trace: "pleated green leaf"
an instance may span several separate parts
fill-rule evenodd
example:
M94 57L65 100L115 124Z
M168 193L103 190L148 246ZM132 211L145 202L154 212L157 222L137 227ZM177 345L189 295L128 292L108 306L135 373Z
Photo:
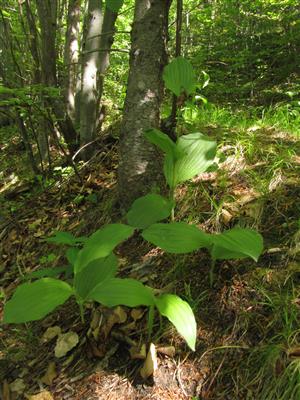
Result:
M71 246L76 245L77 241L76 239L71 233L62 231L59 231L55 233L54 236L47 238L46 241L50 243L65 245L69 245Z
M18 287L10 300L6 304L4 308L4 314L3 323L21 323L38 320L44 317L58 306L62 304L72 295L73 291L69 285L63 281L51 278L44 278L31 283L27 283L23 284Z
M70 247L66 252L66 257L71 266L74 267L77 258L80 250L79 249L75 247Z
M89 238L86 242L83 248L79 253L75 263L75 273L77 273L87 266L91 261L104 257L108 256L118 244L127 239L133 234L134 228L127 225L121 224L110 224L98 230L93 234Z
M234 258L238 259L241 258L250 257L256 261L257 261L259 257L263 250L263 239L261 235L257 232L253 230L242 228L233 228L233 229L226 231L221 234L216 235L212 235L213 246L212 249L212 257L215 259L227 259Z
M176 146L175 142L172 141L169 137L169 136L157 129L149 129L144 132L144 135L149 142L155 145L159 148L166 154L175 158L177 153Z
M217 146L215 142L201 133L193 133L187 135L181 136L178 140L176 145L181 154L184 153L184 156L180 157L175 163L174 170L174 186L190 179L199 174L204 172L213 164L216 153Z
M150 306L154 305L154 297L153 293L151 289L145 286L140 282L136 280L132 279L127 279L113 278L107 280L103 283L98 285L89 293L88 298L92 300L96 301L108 307L113 307L118 305L122 305L130 307L145 306Z
M112 253L108 257L102 258L94 260L88 264L85 268L75 275L74 281L74 285L76 292L82 299L86 299L91 291L99 284L110 278L114 277L117 271L118 265L117 257Z
M166 155L164 161L163 170L166 181L170 188L173 189L175 188L176 184L174 172L175 172L175 164L176 160L174 160L174 158L169 155Z
M70 267L71 266L63 266L61 267L56 267L42 268L35 271L29 273L25 275L24 280L38 279L46 277L57 277L63 273L67 273L69 271Z
M164 68L163 77L164 82L166 87L170 90L177 96L184 92L189 95L195 91L196 83L196 79L194 71L192 66L190 62L181 56L176 58L169 64Z
M156 129L148 129L144 134L148 141L156 146L165 153L164 170L164 174L168 184L172 189L174 186L174 171L175 161L185 154L179 150L174 142L164 133Z
M155 303L161 315L162 315L168 318L170 322L174 325L178 332L185 340L190 348L195 352L196 337L197 331L195 318L192 310L188 303L184 301L179 297L175 295L169 294L165 294L155 299Z
M149 194L134 201L131 208L127 214L127 220L130 225L137 228L143 229L149 226L170 216L174 204L169 200L157 194Z
M188 253L203 247L209 247L211 244L211 237L197 228L198 227L182 222L172 222L174 223L164 224L161 223L152 225L143 231L142 235L144 239L166 251L172 253Z
M107 7L112 11L116 13L122 8L124 1L125 0L107 0L105 1L106 7Z

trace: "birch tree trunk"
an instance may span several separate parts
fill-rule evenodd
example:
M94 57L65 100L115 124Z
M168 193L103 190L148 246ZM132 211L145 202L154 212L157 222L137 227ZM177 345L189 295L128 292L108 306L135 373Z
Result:
M111 48L114 41L115 29L115 25L118 13L112 11L106 7L104 15L103 25L100 44L99 65L99 103L101 103L102 93L103 95L104 78L106 73L109 66L110 54Z
M64 56L65 78L65 99L67 107L67 112L70 119L71 119L74 125L75 122L75 98L77 82L79 55L79 42L80 20L81 4L81 0L70 0L68 8L67 27L66 36Z
M118 173L118 185L120 202L125 209L129 207L134 199L149 192L154 188L162 186L162 169L160 156L155 147L144 139L143 132L149 128L158 128L160 124L160 106L162 101L163 91L162 71L166 61L166 40L168 13L171 1L161 0L135 0L135 10L131 41L130 68L124 111L120 145L120 161Z
M88 7L88 13L85 32L82 72L82 83L80 97L80 142L81 146L85 146L82 151L82 158L88 159L92 153L92 146L88 144L95 139L96 133L96 125L98 101L99 96L98 91L98 87L97 76L99 60L99 53L103 21L103 2L99 0L89 0Z
M109 60L111 48L114 40L115 24L118 14L103 6L103 3L96 0L89 0L88 19L86 29L86 35L84 41L85 45L83 55L82 80L82 85L80 97L80 137L81 145L85 147L82 152L82 158L87 159L92 155L93 149L93 145L87 145L95 140L99 117L100 103L103 91L104 76L109 66Z

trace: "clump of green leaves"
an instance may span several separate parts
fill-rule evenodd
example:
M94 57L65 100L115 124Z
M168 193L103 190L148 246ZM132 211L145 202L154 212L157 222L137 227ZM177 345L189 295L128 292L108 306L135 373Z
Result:
M176 295L172 294L155 295L153 289L134 279L124 279L116 277L118 266L118 260L113 251L116 246L131 236L136 228L123 224L110 224L93 233L89 238L76 238L68 232L59 232L53 237L48 239L49 242L71 246L66 253L68 260L72 264L74 277L71 282L67 282L49 277L44 277L33 282L21 284L17 289L12 297L5 305L3 323L22 323L41 319L60 305L66 302L73 295L79 306L82 319L84 307L88 302L95 301L109 307L120 305L131 307L144 306L149 307L152 314L155 307L160 314L167 317L174 325L178 331L184 338L191 349L195 351L196 333L196 322L190 306Z

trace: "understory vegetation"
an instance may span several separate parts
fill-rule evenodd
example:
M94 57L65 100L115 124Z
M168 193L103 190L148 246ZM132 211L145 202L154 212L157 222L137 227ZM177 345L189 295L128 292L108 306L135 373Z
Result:
M215 1L155 1L147 8L144 1L53 1L56 5L54 46L56 71L50 80L44 45L51 35L43 25L43 9L47 1L0 1L0 68L0 399L5 400L81 399L298 400L300 395L300 145L299 7L297 0ZM152 46L154 60L158 51L138 29L156 23L155 7L166 20L161 26L155 25L161 49L160 64L152 70L146 47ZM92 64L89 54L103 54L103 60L96 60L98 78L85 79L85 67ZM78 40L77 58L67 54L70 41ZM97 30L88 24L100 16ZM67 37L71 24L75 37ZM144 45L142 63L138 52ZM162 50L167 38L167 54ZM144 18L142 25L137 17L142 14Z

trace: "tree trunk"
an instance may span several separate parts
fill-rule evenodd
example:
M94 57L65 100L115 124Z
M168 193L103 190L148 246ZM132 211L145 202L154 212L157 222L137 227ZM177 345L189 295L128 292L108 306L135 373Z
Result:
M57 0L36 0L37 9L39 18L41 33L41 49L42 83L47 86L57 86L56 64L57 60L56 47L56 30L57 8ZM76 148L76 132L71 120L67 114L64 102L59 98L51 98L49 102L57 121L58 126L64 138L70 152L74 152Z
M100 103L103 91L104 76L109 66L109 60L111 48L114 40L115 23L117 18L117 13L112 11L106 7L103 15L103 5L94 0L89 0L89 19L87 23L84 52L83 51L82 86L80 97L80 138L82 146L87 145L82 152L82 158L87 159L92 155L93 146L87 144L95 140L99 118Z
M103 25L100 43L99 66L99 105L101 102L101 98L103 93L104 77L107 70L109 66L110 54L111 48L114 41L115 27L116 20L118 14L112 11L106 7L104 16Z
M94 140L96 135L96 124L98 100L99 97L98 92L97 74L99 61L99 54L103 21L103 2L98 0L89 0L88 7L88 13L84 41L83 63L82 70L82 82L80 98L80 142L81 146L86 146L82 152L82 156L84 159L88 159L92 153L93 146L87 145Z
M56 60L57 60L55 43L56 41L56 29L57 7L57 0L36 0L37 9L38 13L41 32L41 53L42 75L42 79L44 84L50 86L57 86L56 69Z
M67 27L66 36L64 57L65 77L65 99L67 106L67 112L70 119L71 119L74 125L75 121L75 98L77 81L79 54L79 36L80 24L81 0L70 0L68 8Z
M130 60L130 67L120 143L120 163L118 173L118 185L120 202L126 210L136 198L162 185L162 167L161 158L155 147L144 139L143 132L149 128L158 128L160 124L160 110L163 94L163 85L162 76L163 68L166 63L166 39L168 12L171 1L161 0L136 0L132 36Z

